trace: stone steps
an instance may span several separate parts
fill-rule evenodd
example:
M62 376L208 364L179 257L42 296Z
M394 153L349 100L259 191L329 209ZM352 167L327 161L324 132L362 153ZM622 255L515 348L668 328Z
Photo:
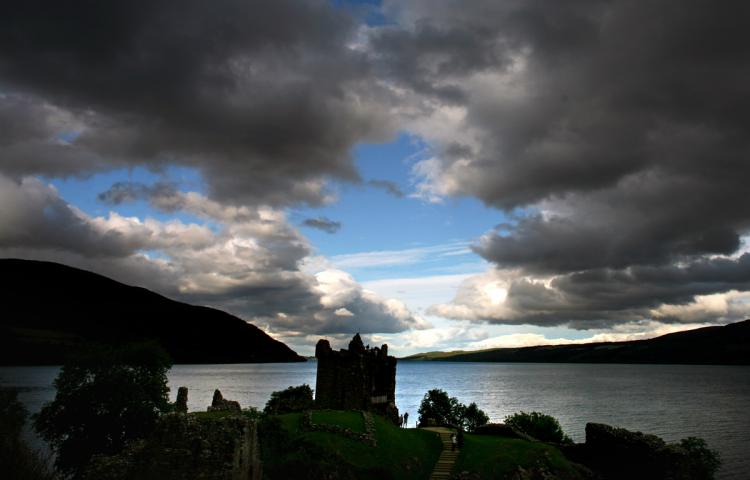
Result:
M434 431L439 434L443 449L436 463L430 478L432 480L438 480L449 479L456 460L460 451L456 450L453 452L451 438L452 430L445 428L435 428L430 430Z

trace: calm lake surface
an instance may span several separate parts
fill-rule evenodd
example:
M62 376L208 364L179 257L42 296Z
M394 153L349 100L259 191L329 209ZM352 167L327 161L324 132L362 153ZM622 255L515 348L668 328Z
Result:
M717 478L750 480L750 367L662 365L522 364L426 362L399 362L397 373L397 404L400 412L409 412L410 427L416 423L418 404L426 391L433 388L443 389L464 403L475 402L495 421L501 421L506 415L520 411L542 411L558 418L564 430L576 441L584 441L586 422L598 422L659 435L668 442L691 436L700 436L721 453L724 465ZM189 387L189 409L204 410L210 404L214 389L220 388L225 398L239 401L244 406L263 407L271 392L304 383L315 386L316 362L297 364L176 365L169 374L172 400L176 396L177 386ZM53 380L59 371L58 367L0 367L0 383L22 388L20 398L32 412L38 411L44 403L54 398Z

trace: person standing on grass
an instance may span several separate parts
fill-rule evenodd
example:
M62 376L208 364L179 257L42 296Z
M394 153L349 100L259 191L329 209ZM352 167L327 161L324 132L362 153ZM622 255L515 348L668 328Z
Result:
M405 412L403 416L403 426L405 429L408 425L408 412Z

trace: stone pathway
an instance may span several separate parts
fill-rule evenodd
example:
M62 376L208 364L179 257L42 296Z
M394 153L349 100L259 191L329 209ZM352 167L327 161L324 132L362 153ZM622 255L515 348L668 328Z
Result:
M443 449L440 456L430 477L430 480L444 480L450 478L452 470L459 453L459 450L452 451L452 445L450 437L452 433L455 433L455 430L443 427L427 427L423 429L438 433L443 444Z

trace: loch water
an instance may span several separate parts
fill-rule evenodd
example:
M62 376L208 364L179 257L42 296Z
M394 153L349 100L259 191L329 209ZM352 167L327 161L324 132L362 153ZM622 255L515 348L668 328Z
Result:
M433 388L443 389L464 403L476 402L489 416L492 421L501 421L507 415L520 411L540 411L557 417L565 431L576 441L584 441L586 422L598 422L658 435L669 442L690 436L702 437L721 454L723 462L718 479L750 480L750 381L750 366L641 365L601 364L523 364L424 362L401 361L398 365L396 399L400 412L409 412L410 427L415 425L419 402L426 391ZM227 399L237 400L244 406L263 407L271 392L306 383L314 388L317 363L313 361L306 363L278 364L176 365L170 370L169 379L173 401L179 386L189 387L189 409L204 410L210 403L214 389L219 388ZM44 403L53 399L55 393L52 382L59 371L59 367L0 367L1 385L21 388L20 398L32 412L38 411Z

